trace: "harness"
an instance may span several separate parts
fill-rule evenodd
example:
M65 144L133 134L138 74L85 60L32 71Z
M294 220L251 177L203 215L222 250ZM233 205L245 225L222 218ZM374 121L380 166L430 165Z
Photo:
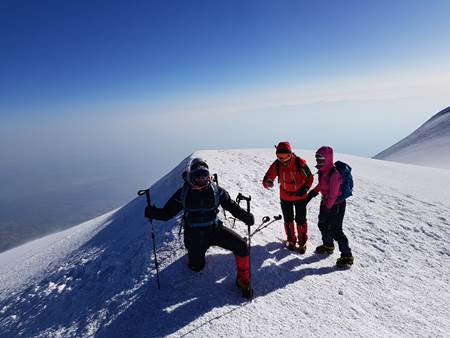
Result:
M216 212L215 217L210 221L206 222L196 223L188 222L187 219L191 213L198 213L203 214L214 211L218 210L220 203L220 197L221 193L220 193L217 185L213 182L210 182L210 188L212 189L214 197L214 205L209 208L191 208L187 207L187 196L191 188L188 184L184 184L181 194L181 202L182 200L184 214L183 215L183 221L184 225L192 228L209 227L207 226L218 225L219 219Z

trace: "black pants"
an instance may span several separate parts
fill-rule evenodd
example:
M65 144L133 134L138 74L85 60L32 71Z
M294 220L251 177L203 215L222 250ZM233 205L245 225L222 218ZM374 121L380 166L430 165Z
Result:
M280 202L284 220L285 223L291 223L295 220L297 224L302 225L307 222L306 214L307 214L307 200L288 201L282 200ZM294 207L295 209L295 218L294 215Z
M345 213L346 207L346 201L334 205L330 211L326 219L321 222L319 221L319 228L321 232L323 244L329 246L334 246L333 242L334 240L338 242L339 250L343 256L351 256L351 250L349 246L347 238L343 231L343 221ZM326 207L322 204L320 208L319 220L323 217L320 216L321 213L323 216L323 211Z
M186 227L185 229L184 240L185 246L188 252L189 262L189 266L192 270L199 271L203 269L205 265L205 254L209 247L214 246L218 246L231 251L237 256L248 256L249 253L246 241L235 232L221 225L215 226L192 228Z

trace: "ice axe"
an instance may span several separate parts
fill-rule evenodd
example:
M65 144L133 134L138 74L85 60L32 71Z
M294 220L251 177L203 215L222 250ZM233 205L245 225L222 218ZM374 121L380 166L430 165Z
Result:
M153 246L154 259L155 263L155 267L157 275L157 283L158 289L160 289L159 268L156 252L155 237L154 228L152 220L152 218L148 218L149 221L151 226L151 235ZM147 205L150 207L151 205L150 194L150 190L148 189L144 189L146 190L140 190L137 192L138 196L141 196L145 194L146 196Z

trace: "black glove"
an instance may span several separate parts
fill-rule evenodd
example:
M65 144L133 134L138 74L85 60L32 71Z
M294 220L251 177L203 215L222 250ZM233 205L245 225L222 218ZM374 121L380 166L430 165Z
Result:
M269 179L263 182L263 186L267 189L269 189L273 187L274 185L274 181Z
M308 192L307 203L308 203L314 198L318 195L318 192L313 191L315 190L311 190Z
M297 196L301 196L305 195L308 191L308 187L303 187L298 191L296 193Z
M153 206L151 206L147 205L145 209L145 217L151 219L153 219L155 214L155 209L157 209Z
M320 209L319 218L319 224L323 224L326 223L330 213L331 209L325 208L327 207L323 207Z
M255 221L254 219L254 215L251 213L247 213L244 217L242 221L247 225L250 226L254 225Z

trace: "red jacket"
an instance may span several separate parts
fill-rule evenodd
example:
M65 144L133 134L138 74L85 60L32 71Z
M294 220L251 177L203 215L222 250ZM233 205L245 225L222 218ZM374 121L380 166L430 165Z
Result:
M279 175L278 179L280 188L280 200L290 201L303 200L307 198L307 193L313 182L313 176L309 168L306 163L307 162L294 154L287 164L279 162ZM272 163L264 177L263 182L263 186L266 188L270 187L270 182L273 182L278 175L277 170L277 165L278 159ZM300 171L297 166L295 156L300 160Z

